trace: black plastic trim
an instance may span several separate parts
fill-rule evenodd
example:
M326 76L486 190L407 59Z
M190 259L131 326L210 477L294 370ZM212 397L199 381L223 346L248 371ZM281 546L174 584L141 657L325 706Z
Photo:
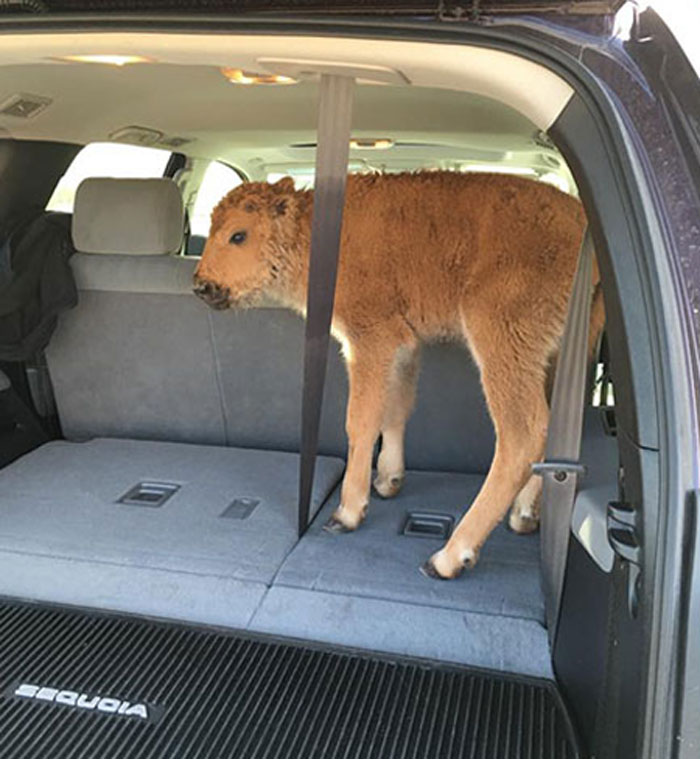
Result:
M199 10L208 13L220 13L225 16L253 13L287 13L294 14L316 12L339 14L374 14L384 16L430 14L459 18L474 18L484 14L536 13L564 13L602 15L615 13L625 0L332 0L239 0L233 5L230 0L189 0L185 5L190 12ZM12 12L16 6L24 6L27 11L39 13L76 13L109 13L114 11L129 12L134 8L134 0L5 0L6 11ZM180 11L183 6L182 0L141 0L138 4L139 12L147 11L167 13Z
M171 153L163 173L163 176L169 178L174 178L178 171L184 169L187 163L187 157L182 153L175 151Z
M180 489L180 485L173 483L152 481L148 480L139 482L132 487L117 500L116 503L126 505L150 508L160 508Z
M700 745L700 652L700 491L696 490L689 494L686 506L686 540L681 561L691 569L683 579L681 590L684 622L680 631L677 662L678 667L675 696L679 705L675 726L675 734L683 738L677 742L674 759L696 759Z
M451 534L455 521L452 515L429 511L416 511L407 513L399 533L407 537L429 539L447 540Z

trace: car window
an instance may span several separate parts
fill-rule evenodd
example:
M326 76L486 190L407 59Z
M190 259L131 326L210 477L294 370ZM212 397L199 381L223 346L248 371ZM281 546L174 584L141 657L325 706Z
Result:
M170 151L154 148L115 143L91 143L84 147L77 155L66 172L56 186L46 208L50 211L72 212L76 190L81 182L88 177L144 178L162 177L171 155Z
M615 398L614 389L610 366L609 346L607 337L604 333L599 348L595 368L592 405L598 407L609 407L611 408L615 406Z
M314 168L310 168L306 171L298 171L291 170L287 173L275 172L268 173L266 179L269 183L274 183L286 176L292 176L296 190L302 190L313 189L315 176L314 175ZM348 168L352 171L351 167Z
M190 235L206 238L209 233L212 211L224 195L242 183L243 179L236 171L229 166L218 161L212 161L208 166L201 182L190 217Z

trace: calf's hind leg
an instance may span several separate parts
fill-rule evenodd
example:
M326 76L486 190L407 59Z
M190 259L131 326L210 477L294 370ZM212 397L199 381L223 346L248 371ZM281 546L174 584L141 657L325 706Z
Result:
M534 339L526 341L523 330L492 322L483 333L470 333L470 343L482 370L482 383L496 433L496 445L494 457L486 479L473 504L461 520L446 545L421 568L428 576L446 579L458 576L465 566L473 567L478 559L479 550L491 532L505 515L511 503L530 477L532 463L541 459L544 451L549 413L544 391L544 368L546 361L546 347Z
M385 404L384 416L381 427L382 442L377 464L377 475L374 481L374 488L380 496L387 498L395 496L402 487L404 476L404 439L405 427L414 405L419 367L419 350L412 346L402 346L396 353L390 376Z

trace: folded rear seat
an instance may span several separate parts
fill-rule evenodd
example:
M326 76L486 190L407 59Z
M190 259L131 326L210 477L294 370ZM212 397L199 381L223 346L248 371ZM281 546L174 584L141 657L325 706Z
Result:
M78 306L63 316L46 354L65 440L48 443L0 472L0 593L185 618L244 627L296 538L297 454L283 452L246 450L231 446L236 407L225 413L211 311L191 294L193 261L178 256L183 236L183 208L178 188L169 180L88 179L77 190L72 232L77 253L71 259L79 294ZM342 475L342 459L320 458L312 508L318 509ZM259 394L256 414L265 417L266 397Z

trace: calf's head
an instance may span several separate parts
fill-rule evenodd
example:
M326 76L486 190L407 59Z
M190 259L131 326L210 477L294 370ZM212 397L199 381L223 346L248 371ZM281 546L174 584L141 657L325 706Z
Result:
M287 177L274 184L260 183L248 183L235 188L222 199L213 211L210 233L199 264L194 273L194 293L215 309L253 306L266 294L280 286L280 269L285 247L293 235L295 196L293 180Z

